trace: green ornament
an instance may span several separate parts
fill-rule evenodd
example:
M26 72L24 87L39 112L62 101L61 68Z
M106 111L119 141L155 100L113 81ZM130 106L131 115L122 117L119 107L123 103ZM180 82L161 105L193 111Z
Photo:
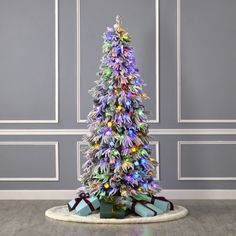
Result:
M131 39L128 33L127 32L121 36L121 41L128 42L130 42Z
M106 52L111 48L111 43L109 42L105 42L103 45L103 51Z
M115 149L114 148L111 152L112 155L118 155L119 153L119 151Z
M142 123L138 124L139 129L140 128L143 128L145 124L143 123Z
M106 117L110 116L112 114L108 111L106 111L105 114Z
M108 79L112 74L112 69L108 67L104 69L103 74L103 78Z
M142 149L140 152L142 156L143 154L143 156L148 154L146 150Z
M138 109L138 113L141 117L143 114L143 110L142 109Z

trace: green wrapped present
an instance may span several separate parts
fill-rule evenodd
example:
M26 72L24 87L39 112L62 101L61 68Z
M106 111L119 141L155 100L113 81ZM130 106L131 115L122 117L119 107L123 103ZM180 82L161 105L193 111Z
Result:
M155 196L150 196L143 194L139 194L132 196L137 200L144 200L150 203L151 203L164 212L168 212L170 210L174 210L174 206L172 202L168 200L164 197L160 196L159 197Z
M140 216L145 217L150 217L158 215L163 213L163 211L162 211L152 204L147 202L148 201L141 200L137 200L133 198L132 200L128 202L128 208L133 212Z
M100 204L100 218L112 218L123 219L127 214L126 215L127 211L124 209L123 209L120 207L111 202L107 202L102 200Z

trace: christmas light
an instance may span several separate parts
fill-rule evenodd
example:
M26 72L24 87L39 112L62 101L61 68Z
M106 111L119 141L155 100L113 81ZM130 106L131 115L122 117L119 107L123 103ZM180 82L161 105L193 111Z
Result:
M110 187L109 183L105 183L104 186L105 189L108 189Z
M137 151L137 148L136 147L132 147L131 149L131 153L132 151L133 153Z
M136 136L136 132L132 129L129 129L128 131L128 135L133 138L134 137Z
M108 127L112 127L112 122L108 122L107 125Z
M119 151L115 149L114 148L111 152L112 155L118 155L119 153Z
M131 104L131 101L129 100L128 100L124 103L128 106L132 105Z
M104 69L103 74L104 78L106 78L106 79L110 77L112 73L112 72L111 68L108 67Z
M146 183L144 183L142 184L144 188L147 188L148 186L148 184Z
M134 163L135 166L139 166L139 162L136 160Z
M135 78L134 80L136 85L140 85L141 83L140 79L139 78Z
M152 187L155 188L157 188L157 184L156 183L152 183Z
M120 104L119 107L118 105L116 109L119 111L123 110L122 109L122 106Z
M141 159L141 163L142 165L146 164L146 160L145 159Z
M134 173L133 177L134 179L138 179L139 178L139 174L137 172L135 173Z
M114 146L114 142L112 141L111 140L109 144L112 148Z
M143 114L143 110L139 109L138 108L138 113L141 117Z
M110 129L109 128L106 132L107 137L108 136L112 135L112 130Z

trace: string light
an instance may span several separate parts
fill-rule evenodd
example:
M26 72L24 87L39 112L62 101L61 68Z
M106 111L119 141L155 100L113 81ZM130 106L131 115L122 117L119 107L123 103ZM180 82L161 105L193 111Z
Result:
M110 187L109 183L105 183L104 186L105 189L108 189Z
M119 153L119 151L115 149L114 148L111 152L112 155L118 155Z
M118 105L116 109L119 111L123 110L122 109L122 106L120 105Z
M134 137L136 136L136 132L132 129L129 129L128 131L128 135L133 138Z
M131 153L132 151L133 153L137 151L137 148L136 147L132 147L131 149Z
M142 165L146 164L146 160L145 159L141 159L141 163Z
M107 125L108 127L112 127L112 122L108 122Z
M134 163L135 166L139 166L139 162L136 160Z
M134 173L133 177L134 179L138 179L139 178L139 174L137 172L135 173Z
M112 135L112 130L110 129L109 128L106 132L107 137L108 136Z
M109 144L112 148L114 146L114 142L112 141L111 140Z
M144 188L147 188L148 186L148 184L146 183L144 183L142 184Z
M138 113L141 117L143 114L143 110L139 109L138 108Z
M129 100L128 100L124 103L128 106L132 105L131 104L131 101Z

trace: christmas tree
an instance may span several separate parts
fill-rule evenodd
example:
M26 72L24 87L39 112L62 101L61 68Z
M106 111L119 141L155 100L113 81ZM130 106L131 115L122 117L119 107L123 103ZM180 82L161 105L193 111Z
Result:
M92 111L88 114L89 130L89 134L84 137L89 146L86 152L86 161L83 166L84 173L81 178L82 183L90 193L95 195L100 199L111 196L120 196L124 198L137 194L154 195L161 190L154 178L155 174L155 169L158 164L151 155L151 150L149 143L147 116L148 114L143 104L143 99L149 98L143 91L144 82L140 77L139 71L137 67L134 55L134 51L131 45L131 38L127 31L123 27L119 16L116 16L116 23L113 28L108 28L104 35L103 54L98 74L99 79L96 82L96 86L90 90L94 103Z

